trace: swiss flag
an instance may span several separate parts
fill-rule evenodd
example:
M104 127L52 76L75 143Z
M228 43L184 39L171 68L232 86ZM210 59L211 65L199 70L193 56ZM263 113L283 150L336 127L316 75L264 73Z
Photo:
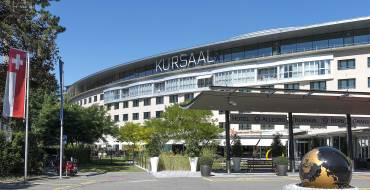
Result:
M3 116L6 117L21 118L25 118L25 105L26 83L26 71L27 53L28 52L12 48L11 47L9 54L8 67L6 83L5 92L3 99Z

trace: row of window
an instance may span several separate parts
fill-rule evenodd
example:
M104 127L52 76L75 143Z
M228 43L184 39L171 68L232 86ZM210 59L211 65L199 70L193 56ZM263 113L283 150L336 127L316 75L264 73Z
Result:
M96 96L86 98L82 100L81 100L77 103L80 105L84 105L90 103L96 103L98 100L98 95L94 95ZM99 100L102 101L104 100L104 94L100 94L99 96Z
M113 120L114 122L127 121L129 120L129 114L122 114L122 120L120 120L119 115L115 115L113 116ZM151 112L143 112L143 116L142 116L144 120L153 118L151 116ZM135 121L140 119L140 117L139 113L132 113L132 117L131 119ZM161 118L163 114L163 111L156 111L155 114L155 118Z
M143 105L146 106L150 106L152 101L152 98L144 98L142 99L138 99L132 100L132 107L139 107L139 104L141 100L143 101ZM184 101L186 102L192 100L194 97L194 93L187 93L185 94L184 95ZM158 105L164 104L164 97L162 96L157 96L159 97L155 97L155 104ZM169 103L178 103L178 95L170 95L169 98ZM120 109L119 108L119 103L117 102L118 103L107 104L107 108L109 109L110 108L116 110ZM122 102L123 108L129 108L129 101L124 101Z

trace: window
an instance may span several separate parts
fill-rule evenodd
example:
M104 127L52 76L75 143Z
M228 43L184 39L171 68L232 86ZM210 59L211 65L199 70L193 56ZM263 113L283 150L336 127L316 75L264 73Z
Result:
M139 120L139 113L133 113L132 118L132 120Z
M368 57L367 62L368 68L370 68L370 57Z
M156 111L156 118L161 118L163 114L163 111Z
M355 89L356 87L356 80L354 79L340 79L342 80L338 80L338 89Z
M162 96L158 97L156 97L156 104L158 105L159 104L163 104L164 102L164 97Z
M128 101L124 101L123 104L123 108L128 108L129 106Z
M133 100L133 107L138 107L139 105L139 99L135 99L137 100Z
M100 101L104 100L104 94L100 94Z
M123 119L121 120L125 121L128 121L128 114L123 114Z
M92 102L92 98L90 96L88 99L89 104L90 103Z
M368 77L368 88L370 88L370 77Z
M314 82L310 82L310 90L326 90L326 81L316 81Z
M219 115L225 114L225 111L221 110L219 110Z
M94 102L97 102L97 96L95 94L94 98Z
M291 84L284 84L284 89L297 90L299 89L299 83L295 83Z
M178 103L178 95L170 95L169 98L169 102L172 103Z
M339 60L338 63L338 70L344 70L351 69L355 69L355 59L350 59L346 60Z
M245 124L239 124L239 130L251 130L251 124L249 124L243 123Z
M151 98L145 98L144 101L144 106L148 106L151 105Z
M87 99L84 99L84 104L87 104Z
M219 128L224 129L225 125L225 122L219 122Z
M150 119L151 113L149 112L144 112L144 119Z
M118 122L119 120L119 115L114 115L114 122Z
M274 125L272 124L261 124L260 127L261 125L261 130L273 130L274 129Z
M289 64L280 66L280 78L294 78L302 76L302 63L292 63L294 64Z
M212 86L212 78L206 78L202 79L198 79L198 83L197 81L198 88L202 88Z
M159 83L155 83L154 86L154 93L160 93L165 91L165 82L161 82Z
M277 67L269 67L271 68L266 68L258 69L257 72L257 80L259 81L263 81L276 80L277 78Z
M194 98L194 94L192 93L188 93L184 95L185 102L188 101L192 100Z
M114 108L115 110L119 109L119 103L114 103Z

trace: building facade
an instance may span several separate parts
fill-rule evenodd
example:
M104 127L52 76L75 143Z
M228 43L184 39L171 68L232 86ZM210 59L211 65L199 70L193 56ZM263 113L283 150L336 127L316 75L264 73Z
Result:
M223 41L161 54L122 64L90 75L72 84L68 89L75 103L85 107L95 104L106 107L112 119L121 127L126 122L137 122L142 123L147 119L160 117L166 106L190 100L202 91L207 90L209 86L236 86L318 90L355 91L370 92L370 17L352 19L300 27L293 27L274 29L251 33L239 36ZM232 132L240 135L249 156L256 153L247 147L259 147L257 152L261 157L271 143L274 134L279 133L283 135L283 143L287 142L287 126L279 125L245 123L231 126ZM336 147L345 152L345 129L337 126L320 126L306 125L304 126L295 126L294 132L308 132L303 136L298 136L295 146L298 158L309 150L313 142ZM369 159L370 155L369 146L370 134L363 133L355 134L355 157ZM222 128L225 119L223 111L213 111L214 118ZM123 144L111 138L109 144L121 147ZM361 126L365 128L370 126Z

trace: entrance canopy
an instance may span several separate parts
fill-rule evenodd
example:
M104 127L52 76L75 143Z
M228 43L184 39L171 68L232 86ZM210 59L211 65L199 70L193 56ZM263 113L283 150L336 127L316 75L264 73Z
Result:
M364 92L332 91L302 90L279 89L269 88L232 87L227 87L211 86L210 90L201 92L199 95L186 105L182 107L192 109L215 110L244 111L248 112L252 111L259 112L281 112L331 114L343 114L366 115L370 115L370 93Z

